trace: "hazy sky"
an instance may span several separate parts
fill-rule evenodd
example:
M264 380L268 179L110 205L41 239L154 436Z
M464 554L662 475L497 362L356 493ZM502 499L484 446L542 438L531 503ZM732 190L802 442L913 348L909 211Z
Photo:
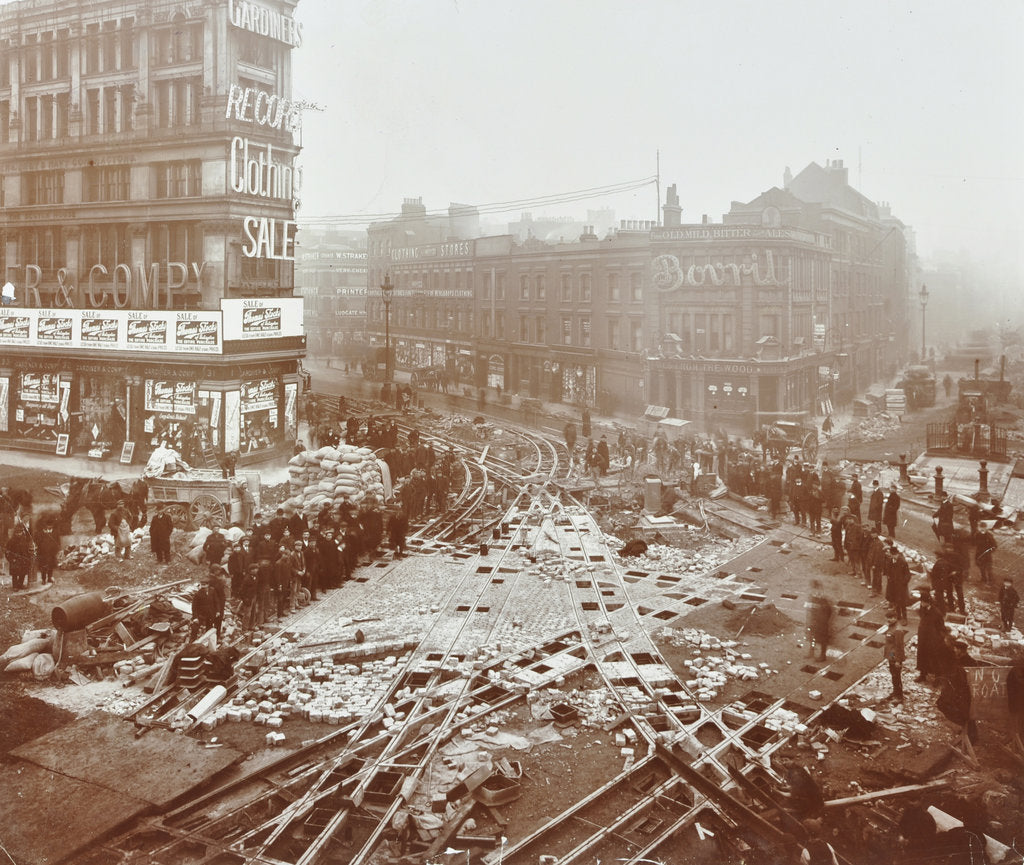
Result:
M677 183L685 221L720 220L732 200L748 200L781 183L785 165L796 173L812 161L845 160L852 184L915 228L923 256L942 249L967 249L977 258L1019 264L1024 234L1024 50L1023 0L926 0L917 5L862 0L847 4L785 0L713 3L672 0L299 0L298 17L304 24L304 44L293 53L295 95L323 105L324 113L306 112L303 138L305 183L300 218L395 212L404 197L421 196L429 209L443 209L451 202L482 204L552 195L649 177L655 173L655 152L660 149L662 186ZM612 199L530 209L535 213L585 216L587 207L614 206L618 218L655 219L656 193L652 186ZM517 218L519 209L490 219Z

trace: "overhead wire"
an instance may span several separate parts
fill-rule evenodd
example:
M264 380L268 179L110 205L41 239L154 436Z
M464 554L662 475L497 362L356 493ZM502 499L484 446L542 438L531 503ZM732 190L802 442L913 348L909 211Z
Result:
M483 215L508 212L528 207L552 206L625 193L648 186L656 182L655 175L636 180L543 196L494 202L472 206L478 214ZM399 211L384 213L364 213L342 214L299 217L299 222L305 225L332 224L357 224L401 218L403 214ZM448 217L450 213L448 207L425 211L422 215L427 218Z

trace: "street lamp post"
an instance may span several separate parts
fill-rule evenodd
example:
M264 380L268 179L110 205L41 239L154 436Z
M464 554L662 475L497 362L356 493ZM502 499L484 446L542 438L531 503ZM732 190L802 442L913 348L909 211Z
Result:
M392 378L390 339L390 308L394 287L391 281L389 273L386 273L384 281L380 287L385 308L385 382L390 383Z
M929 293L925 284L923 283L919 293L922 321L922 325L921 344L922 348L921 353L921 361L923 365L926 361L926 332L925 328L926 320L926 308L929 297Z

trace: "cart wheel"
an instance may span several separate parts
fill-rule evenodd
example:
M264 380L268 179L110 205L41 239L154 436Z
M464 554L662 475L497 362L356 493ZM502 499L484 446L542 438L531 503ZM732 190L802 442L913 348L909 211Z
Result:
M191 520L188 508L182 504L171 504L166 506L166 512L170 517L175 528L185 530L189 530L191 526Z
M217 498L209 494L202 494L193 499L189 506L189 512L193 525L197 528L205 526L211 528L219 528L225 526L227 515L223 505Z
M801 445L805 462L812 463L816 461L818 450L818 443L816 434L811 432L807 432L804 437Z

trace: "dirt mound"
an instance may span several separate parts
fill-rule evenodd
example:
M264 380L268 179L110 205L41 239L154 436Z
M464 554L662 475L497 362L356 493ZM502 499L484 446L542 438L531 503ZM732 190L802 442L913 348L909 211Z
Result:
M770 636L791 630L794 625L794 620L780 611L772 604L767 604L744 609L738 609L727 621L727 627L734 632L739 632L742 627L742 635Z

